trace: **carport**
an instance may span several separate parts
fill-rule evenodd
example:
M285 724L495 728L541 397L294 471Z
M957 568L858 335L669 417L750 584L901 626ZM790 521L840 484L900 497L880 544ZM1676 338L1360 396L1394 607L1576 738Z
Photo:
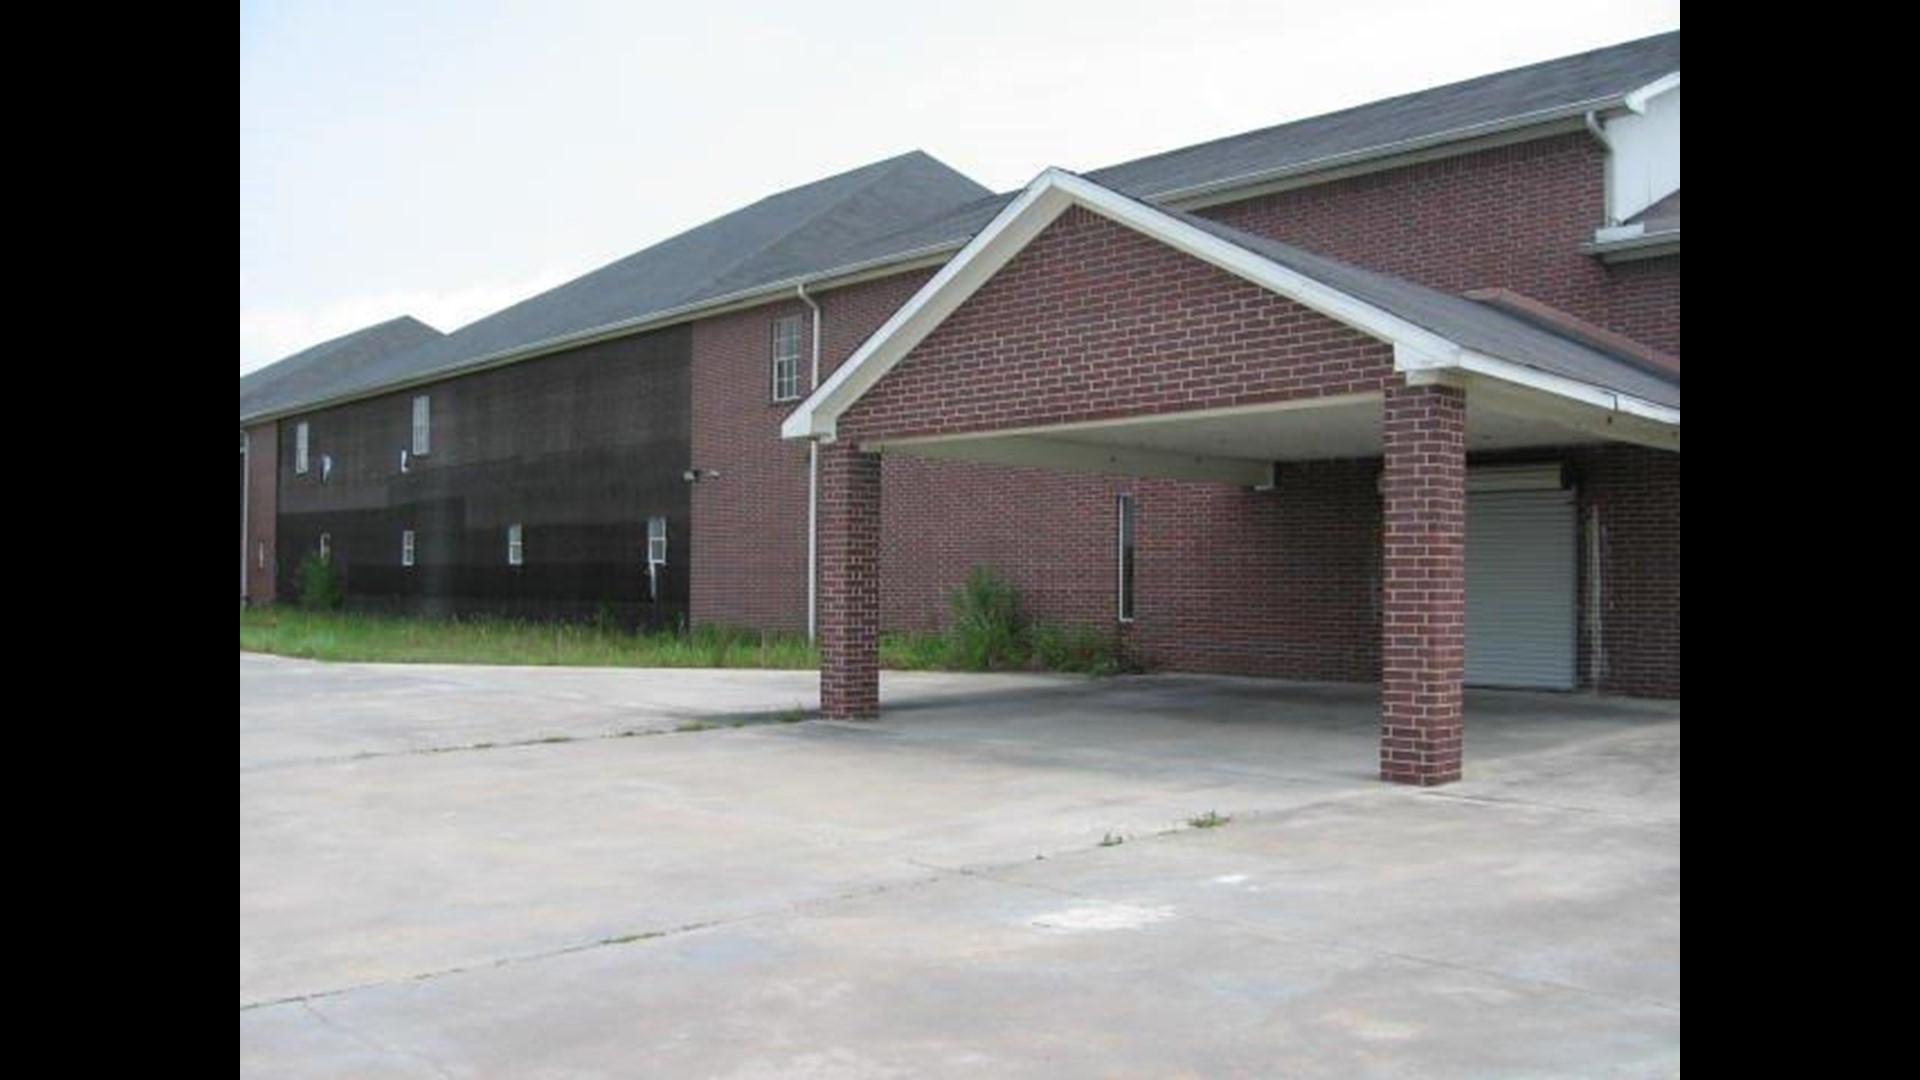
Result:
M1287 463L1378 458L1382 510L1380 775L1390 781L1429 785L1460 778L1467 635L1469 454L1523 455L1530 449L1624 442L1679 453L1678 371L1489 302L1452 295L1347 265L1195 216L1156 208L1061 170L1045 171L789 416L783 434L820 443L821 705L832 718L877 716L882 454L1229 483L1259 490L1285 483ZM1550 486L1535 468L1479 472L1484 488Z

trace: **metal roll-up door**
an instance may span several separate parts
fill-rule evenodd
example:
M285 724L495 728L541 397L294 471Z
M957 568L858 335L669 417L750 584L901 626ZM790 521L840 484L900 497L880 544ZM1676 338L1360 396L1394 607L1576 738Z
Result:
M1467 505L1465 682L1471 685L1569 690L1575 688L1577 519L1573 491L1560 489L1470 492Z

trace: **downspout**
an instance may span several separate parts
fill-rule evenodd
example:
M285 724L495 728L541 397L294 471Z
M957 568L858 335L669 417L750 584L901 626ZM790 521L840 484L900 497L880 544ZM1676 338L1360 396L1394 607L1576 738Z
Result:
M1583 114L1583 120L1588 131L1606 152L1608 159L1603 165L1603 227L1611 228L1619 224L1613 213L1613 197L1612 164L1613 148L1611 142L1598 118L1598 110L1589 110Z
M818 567L817 552L818 530L818 439L809 439L807 534L807 604L806 625L809 642L815 640L817 629L817 587ZM807 293L805 283L796 284L797 297L810 309L811 339L811 375L808 390L809 395L819 386L821 346L821 314L819 306Z

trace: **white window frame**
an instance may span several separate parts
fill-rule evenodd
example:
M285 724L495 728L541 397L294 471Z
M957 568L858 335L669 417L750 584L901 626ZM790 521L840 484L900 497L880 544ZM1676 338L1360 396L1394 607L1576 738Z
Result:
M667 565L668 545L668 529L667 518L663 516L652 516L647 519L646 548L646 567L648 579L648 600L658 599L658 573L661 566Z
M803 316L796 314L775 319L772 324L770 375L771 398L775 402L798 400L802 397L800 373L803 349L804 327Z
M416 547L415 530L407 529L402 531L401 558L401 566L406 567L414 567L416 559Z
M411 455L415 457L424 456L430 454L431 430L431 404L429 395L423 394L412 397Z
M1124 623L1134 622L1137 616L1137 572L1138 550L1137 530L1138 524L1137 501L1132 493L1119 493L1116 498L1116 613L1118 621ZM1130 564L1128 557L1128 547L1132 548L1134 558Z
M298 421L295 428L294 471L297 475L303 475L309 472L310 462L310 430L308 421Z
M524 566L524 552L523 529L522 524L514 523L507 527L507 563L511 566Z

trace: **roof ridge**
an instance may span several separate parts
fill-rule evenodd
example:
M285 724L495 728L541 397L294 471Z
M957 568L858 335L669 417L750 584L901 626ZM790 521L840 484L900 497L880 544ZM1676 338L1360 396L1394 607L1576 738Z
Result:
M1180 146L1105 165L1089 170L1089 174L1106 172L1156 161L1310 122L1330 120L1365 109L1370 109L1491 80L1550 65L1570 62L1676 35L1681 32L1677 29L1546 59L1369 100L1329 111L1317 113Z
M798 190L872 169L878 172L838 198L825 203L798 221L791 227L704 278L699 283L701 287L711 286L798 234L830 212L842 206L856 195L871 188L902 167L907 159L915 155L930 156L917 149L882 159L780 192L749 205L755 205Z

